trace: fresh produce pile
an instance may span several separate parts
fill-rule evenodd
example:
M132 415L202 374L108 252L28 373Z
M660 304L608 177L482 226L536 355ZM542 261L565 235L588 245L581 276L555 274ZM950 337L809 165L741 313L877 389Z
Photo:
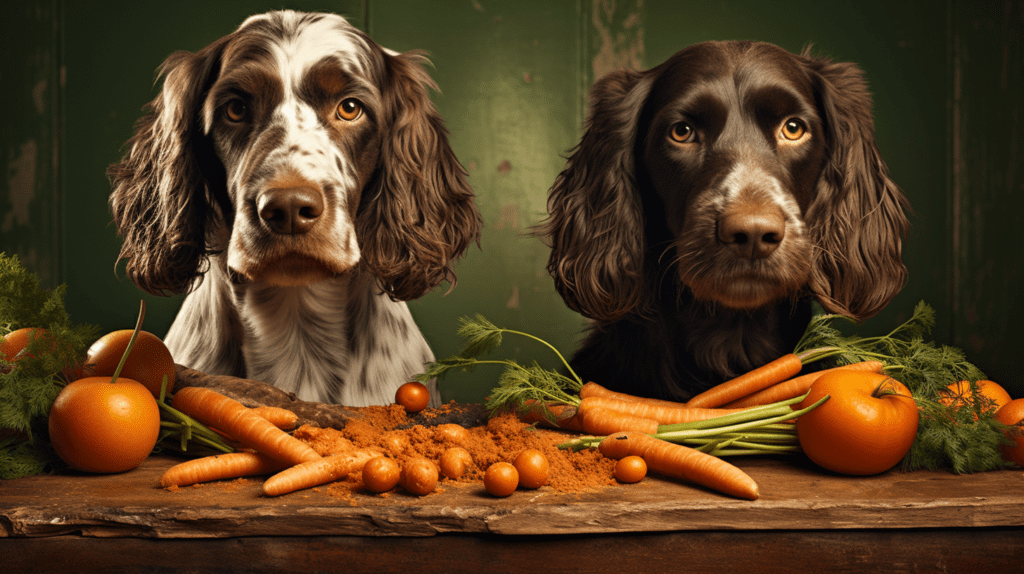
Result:
M421 497L448 483L479 482L494 497L510 496L521 488L588 489L614 480L624 484L642 481L648 472L702 485L736 498L758 499L760 486L727 459L743 455L804 456L828 471L852 475L876 474L891 469L946 469L954 473L979 472L1024 465L1024 398L1014 399L967 360L960 350L925 340L934 324L934 311L921 302L910 319L885 336L845 336L834 325L842 316L816 316L796 349L765 366L711 388L682 403L620 394L578 378L557 348L529 334L497 327L482 317L462 319L459 333L467 342L460 354L427 365L426 371L397 391L394 406L369 408L339 429L299 426L294 412L270 407L250 408L212 389L190 386L176 388L174 360L160 339L142 330L146 305L142 304L135 329L116 331L96 339L96 328L73 325L63 308L63 287L47 293L16 259L0 255L0 460L0 477L9 478L68 468L94 473L129 472L154 452L174 453L187 459L165 471L160 484L168 489L243 476L265 476L263 495L276 496L325 484L352 483L359 492L384 496L396 488ZM467 428L455 424L399 426L408 414L428 412L429 394L424 382L488 364L504 366L486 405L491 417L487 426ZM489 357L507 335L526 337L546 347L560 359L565 372Z

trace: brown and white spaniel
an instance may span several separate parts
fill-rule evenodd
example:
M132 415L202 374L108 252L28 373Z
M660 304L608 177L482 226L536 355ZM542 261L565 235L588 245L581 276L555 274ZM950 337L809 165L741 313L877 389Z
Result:
M464 171L449 146L445 128L427 93L437 87L422 68L425 58L418 52L399 54L381 47L338 15L281 11L250 17L238 29L197 52L173 53L162 66L163 88L139 122L123 159L108 170L114 187L109 202L121 237L127 274L141 288L153 294L189 293L165 339L177 362L208 373L245 377L271 383L304 399L357 406L392 403L397 389L434 357L404 302L424 295L442 281L455 282L451 263L479 238L480 220Z
M653 69L642 71L619 70L600 79L592 89L586 131L549 193L549 216L537 229L552 248L548 267L559 293L571 308L594 320L588 336L571 361L574 369L583 377L618 390L682 401L709 386L791 351L810 319L812 298L829 311L864 320L882 309L904 285L907 273L901 258L901 244L908 227L906 198L890 179L874 140L871 101L861 70L853 64L793 54L771 44L739 41L701 43L684 49Z

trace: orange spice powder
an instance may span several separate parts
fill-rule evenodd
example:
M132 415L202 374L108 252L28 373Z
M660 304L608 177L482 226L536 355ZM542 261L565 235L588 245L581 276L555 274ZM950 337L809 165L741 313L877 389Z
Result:
M462 477L455 481L442 477L435 492L441 491L446 483L481 483L487 466L500 461L511 462L524 449L538 449L548 459L550 468L548 488L557 492L575 493L593 490L615 483L613 476L614 462L592 449L576 452L559 450L556 446L569 438L564 432L532 427L510 414L493 417L485 425L466 428L465 440L459 441L450 433L422 425L408 426L410 422L403 409L398 405L360 408L361 418L350 420L342 430L302 426L293 435L309 444L322 456L357 448L376 447L400 463L413 458L423 457L439 465L439 459L447 449L458 446L465 448L474 460ZM333 495L354 502L352 492L364 492L360 474L354 473L345 479L332 484L327 490ZM425 411L426 418L435 418L438 413ZM452 405L443 405L441 409L458 408Z

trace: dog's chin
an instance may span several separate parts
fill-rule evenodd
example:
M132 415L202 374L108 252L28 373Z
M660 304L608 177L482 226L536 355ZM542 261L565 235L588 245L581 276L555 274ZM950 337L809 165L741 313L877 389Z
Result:
M743 311L752 311L766 306L793 293L793 287L781 284L774 281L761 279L754 277L738 277L725 280L721 280L714 282L686 282L696 300L714 304L729 309Z
M255 269L241 270L232 270L234 275L243 282L258 282L281 287L295 287L308 285L320 282L345 273L349 270L330 266L319 260L308 256L296 254L292 254L267 262Z

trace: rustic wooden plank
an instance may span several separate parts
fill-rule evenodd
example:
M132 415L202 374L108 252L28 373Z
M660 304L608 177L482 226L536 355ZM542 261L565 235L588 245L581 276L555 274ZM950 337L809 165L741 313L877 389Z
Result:
M545 572L699 572L726 571L789 572L842 574L852 572L920 573L925 572L961 573L1016 572L1024 559L1024 530L995 531L983 529L931 529L905 531L879 530L841 531L742 531L724 532L688 531L636 536L531 536L511 537L450 535L421 538L393 537L253 537L228 539L157 540L132 538L98 540L72 536L0 540L5 565L10 571L143 572L149 574L188 572L306 572L331 571L389 573L426 572L466 573Z
M734 499L684 483L652 477L637 485L610 486L597 492L562 494L546 489L518 492L504 500L488 496L480 484L443 483L437 493L420 498L397 491L386 497L355 493L350 499L333 496L328 489L308 490L272 499L260 495L260 479L210 484L171 492L158 487L159 475L177 460L152 456L137 470L119 475L89 475L35 476L0 483L0 536L32 537L77 534L92 537L195 538L249 536L353 535L358 536L433 536L439 534L565 535L696 530L763 530L786 529L827 530L1024 527L1024 471L1001 471L961 476L941 472L887 473L873 477L845 477L826 474L808 466L771 459L750 459L738 462L761 486L762 498L753 502Z

